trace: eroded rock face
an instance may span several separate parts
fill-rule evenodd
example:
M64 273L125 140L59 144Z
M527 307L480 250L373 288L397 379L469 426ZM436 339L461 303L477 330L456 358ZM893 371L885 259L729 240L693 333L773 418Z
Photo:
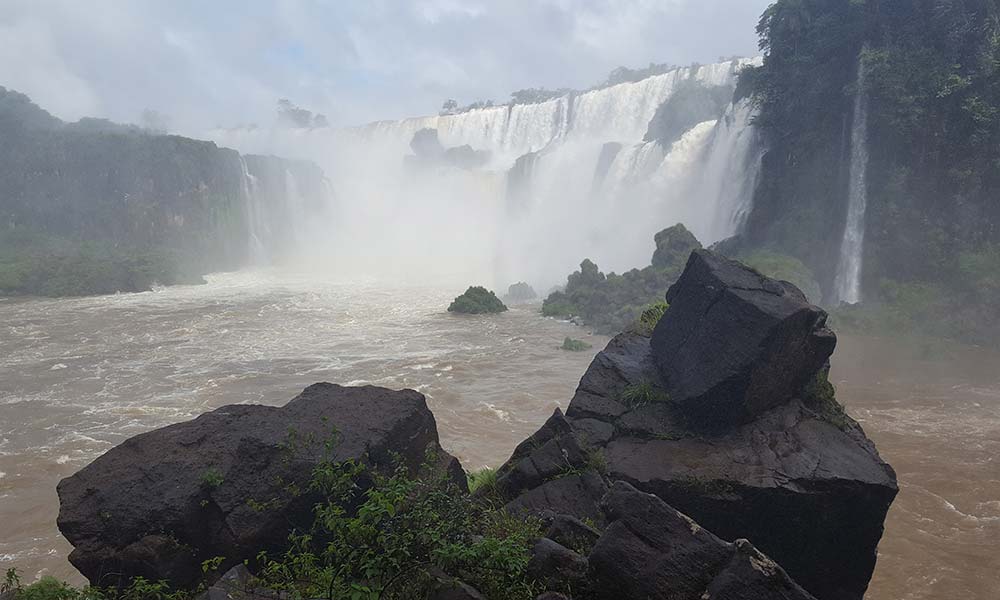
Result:
M465 486L465 476L457 460L440 450L435 422L422 394L411 390L395 391L374 387L346 387L325 383L310 386L283 407L241 405L227 406L194 419L131 438L59 484L60 510L57 526L74 547L69 561L95 585L115 585L139 575L151 580L164 579L178 587L191 587L201 576L201 561L224 555L228 566L254 557L259 551L281 549L291 528L310 524L316 498L307 490L314 466L323 459L362 461L374 468L391 466L395 452L414 470L424 464L427 449L434 451L458 485Z
M809 303L803 294L790 283L770 279L742 264L705 250L691 252L685 271L665 295L670 308L657 325L652 337L653 356L672 400L689 416L710 425L749 421L764 411L787 402L815 377L827 362L835 347L836 337L826 326L827 313Z
M699 251L693 255L680 282L671 291L671 305L656 329L653 340L635 332L619 334L592 361L563 417L559 412L517 450L500 472L510 474L508 507L542 514L548 509L603 526L610 518L599 507L610 485L619 480L656 496L723 540L747 539L782 566L796 582L822 600L861 600L872 574L885 515L898 490L894 472L881 458L858 424L836 402L824 368L834 337L825 329L823 312L806 304L794 288ZM678 344L696 353L702 351L730 356L730 378L719 378L689 357L677 358L705 381L717 382L703 387L708 392L687 397L699 402L676 402L676 389L669 382L674 370L662 368L662 356L680 356L669 344ZM709 295L744 303L742 316L718 327L727 317L689 308ZM517 473L538 473L561 456L571 477L515 477ZM783 379L779 386L755 379L768 374ZM732 396L701 403L724 389ZM709 424L697 408L712 406ZM765 401L746 399L762 393L775 394ZM666 330L671 323L686 335ZM732 566L753 564L748 557ZM718 592L730 588L717 581Z

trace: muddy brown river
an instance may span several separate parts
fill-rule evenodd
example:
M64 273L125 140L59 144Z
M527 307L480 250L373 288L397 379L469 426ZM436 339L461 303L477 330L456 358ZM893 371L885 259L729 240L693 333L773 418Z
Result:
M540 317L537 306L514 307L502 315L479 317L452 316L443 310L460 289L389 287L371 282L321 283L310 277L263 272L214 275L207 286L169 288L148 293L76 299L0 300L0 571L15 565L27 579L46 573L78 583L83 581L65 559L70 547L55 528L57 482L125 438L232 403L283 404L312 381L414 388L426 394L437 421L443 445L469 468L500 464L518 442L535 430L556 406L565 406L592 357L608 340L570 324ZM868 599L997 598L1000 593L1000 368L1000 355L978 348L841 336L832 374L840 399L860 422L899 476L901 491L890 511ZM557 349L565 336L584 338L595 348L576 354Z

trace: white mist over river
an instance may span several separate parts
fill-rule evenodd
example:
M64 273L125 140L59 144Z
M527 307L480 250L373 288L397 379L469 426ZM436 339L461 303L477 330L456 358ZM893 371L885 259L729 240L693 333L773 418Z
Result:
M284 211L297 233L297 248L286 249L291 264L331 267L337 272L410 281L473 281L500 288L522 279L541 291L559 283L587 257L604 269L619 272L649 264L654 233L682 221L706 246L737 233L751 203L763 149L751 124L754 112L746 101L722 107L708 120L686 124L678 140L650 139L651 125L658 108L685 88L734 88L739 71L760 59L736 60L679 68L636 81L565 94L543 102L495 106L447 114L377 122L353 128L251 128L188 133L246 153L271 154L314 161L323 168L333 187L323 214ZM443 148L482 152L483 163L473 167L412 160L414 134L433 129ZM249 215L261 213L253 193L248 195ZM250 238L267 239L266 224L261 222ZM531 168L517 169L525 160ZM252 180L243 186L253 192Z
M0 570L15 564L30 578L41 572L81 582L65 558L70 548L56 530L56 483L125 438L232 403L283 404L309 383L320 381L415 388L427 395L445 448L470 468L500 463L559 406L565 407L588 363L607 340L574 325L540 317L537 305L515 306L510 312L491 316L457 316L444 309L460 288L387 285L372 281L330 283L311 276L259 270L210 276L208 285L174 287L146 293L75 299L5 299L0 307ZM963 597L988 599L1000 584L995 542L1000 535L1000 358L984 350L955 347L924 348L842 336L832 374L840 398L898 472L901 491L889 514L869 598L884 600ZM588 340L595 350L578 354L556 349L566 335Z

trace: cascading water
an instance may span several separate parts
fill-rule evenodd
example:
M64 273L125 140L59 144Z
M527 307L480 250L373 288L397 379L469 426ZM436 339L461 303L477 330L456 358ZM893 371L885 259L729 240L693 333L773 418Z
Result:
M861 302L860 280L861 276L867 193L866 179L869 156L867 145L867 103L864 92L864 62L859 60L856 92L852 120L847 219L841 246L837 271L835 278L836 301L852 304Z
M751 110L748 104L732 105L719 119L697 124L668 148L644 139L655 112L673 93L693 81L708 86L733 86L739 68L756 60L741 60L682 68L634 82L570 94L535 104L504 105L451 114L379 122L347 129L218 131L212 139L246 152L275 154L318 161L338 188L337 218L322 241L309 244L310 260L323 253L325 269L380 277L472 281L497 286L524 279L542 288L558 282L586 256L596 261L603 269L620 271L648 263L655 231L682 221L707 245L737 232L748 210L761 153L750 124ZM445 149L466 145L489 154L485 165L468 170L446 162L404 161L416 131L433 128ZM287 216L317 224L314 215Z
M261 213L257 191L256 177L251 174L244 156L239 157L241 172L241 192L244 208L244 216L247 226L247 237L249 244L248 253L252 264L262 264L268 260L263 240L266 236L265 230L266 224Z

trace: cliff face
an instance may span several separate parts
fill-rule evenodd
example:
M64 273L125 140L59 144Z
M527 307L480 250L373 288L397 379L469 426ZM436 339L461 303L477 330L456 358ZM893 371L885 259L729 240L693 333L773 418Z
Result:
M291 241L288 205L294 203L306 210L321 202L326 192L323 172L315 165L268 157L241 157L236 151L217 147L214 143L153 133L95 120L66 124L52 117L21 94L0 89L0 215L0 291L49 294L130 291L148 286L151 281L140 278L85 282L60 290L45 286L38 275L49 268L54 260L80 259L124 265L137 256L156 255L161 284L188 279L210 271L238 268L254 259L255 243L272 256ZM266 225L275 235L257 235Z
M764 63L743 73L738 93L751 95L759 109L756 122L768 147L742 243L753 248L767 246L801 259L817 274L828 305L844 299L835 290L847 219L853 149L866 142L867 174L862 185L867 206L861 229L861 301L889 306L900 327L924 324L936 334L994 343L1000 330L1000 316L994 308L1000 269L1000 209L995 201L1000 176L1000 7L987 0L964 0L943 5L927 0L904 3L864 3L835 0L781 1L767 9L758 26ZM859 106L866 116L857 136L851 134L861 116Z

